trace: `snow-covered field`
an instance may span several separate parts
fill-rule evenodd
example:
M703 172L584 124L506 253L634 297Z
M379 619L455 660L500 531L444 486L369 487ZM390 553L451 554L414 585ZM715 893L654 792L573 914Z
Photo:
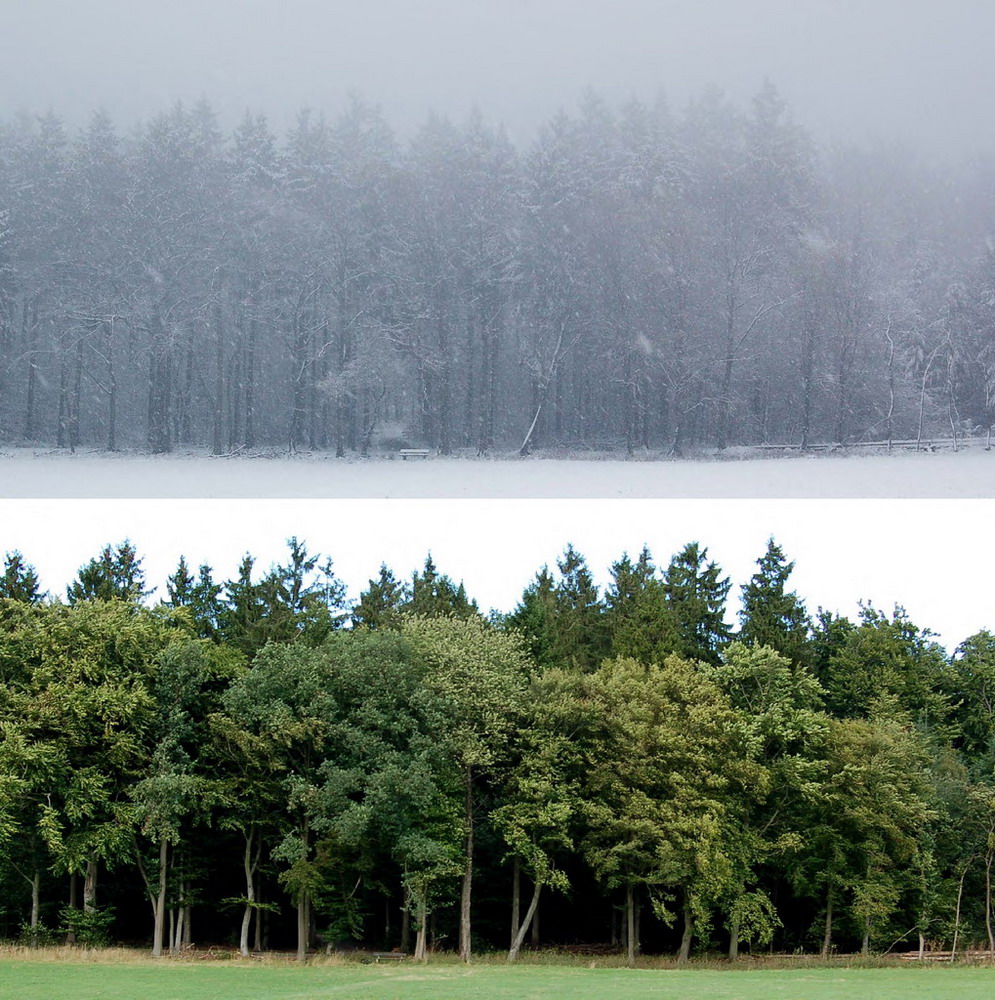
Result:
M0 453L0 497L101 498L652 498L995 498L995 454L977 446L960 452L793 456L718 460L649 461L608 459L459 459L366 460L305 456L217 458L201 454L158 456L48 452L14 448Z

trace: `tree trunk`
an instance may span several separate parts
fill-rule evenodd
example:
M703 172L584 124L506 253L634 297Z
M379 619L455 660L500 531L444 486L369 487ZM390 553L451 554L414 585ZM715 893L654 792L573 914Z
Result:
M542 882L536 882L531 900L524 919L518 928L511 945L508 956L508 961L513 962L517 959L526 934L536 913L542 886Z
M831 946L833 916L833 901L832 886L827 888L827 900L823 942L820 954L824 958L829 957Z
M682 963L687 962L689 958L693 934L693 915L691 905L690 894L686 893L683 910L684 924L682 938L678 957L678 961Z
M79 905L78 892L79 885L78 880L78 876L74 873L69 874L69 908L73 910L78 909ZM67 935L67 944L71 945L75 945L75 934L71 929Z
M636 949L635 924L634 901L634 889L633 885L630 881L626 887L626 909L627 923L626 930L627 952L627 961L630 966L635 965Z
M520 860L516 857L513 862L513 875L512 896L511 919L511 943L510 947L514 949L514 942L518 932L520 923L520 911L521 871Z
M995 936L993 936L992 917L992 877L993 853L990 848L986 856L985 901L985 923L988 940L990 957L995 960Z
M425 961L427 957L427 885L419 888L419 893L416 903L416 942L414 956L415 961Z
M966 876L969 866L968 864L964 870L959 881L955 913L955 919L954 932L951 953L951 963L954 960L957 948L959 932L963 891Z
M465 820L467 833L466 840L465 867L461 894L459 940L459 958L466 963L471 959L471 901L474 845L474 828L472 770L467 766L465 773Z
M297 945L296 958L298 962L305 963L307 956L310 927L309 898L307 892L302 892L297 905Z
M83 895L83 908L86 913L93 913L96 909L96 899L98 875L98 867L96 861L90 860L87 864L85 873Z
M738 960L739 942L740 920L739 913L737 912L732 915L730 923L730 937L728 955L729 961L734 961Z
M262 909L257 909L256 914L254 940L254 951L261 954L264 949L263 930L263 920L266 919L265 913ZM255 896L258 903L262 903L262 886L261 881L257 881Z
M243 859L243 866L246 882L246 903L243 914L240 935L240 954L244 957L248 957L250 953L248 944L251 919L256 899L255 890L255 874L259 856L258 849L253 857L253 843L255 835L255 830L251 828L245 839L245 847Z
M40 916L40 898L41 872L36 869L31 880L31 908L30 919L31 941L32 947L38 947L38 931Z
M167 882L168 844L164 837L160 844L158 895L156 899L154 910L155 914L152 953L153 957L161 957L162 952Z
M406 905L402 907L401 916L401 935L400 948L402 953L407 954L410 950L410 928L411 924L409 907Z

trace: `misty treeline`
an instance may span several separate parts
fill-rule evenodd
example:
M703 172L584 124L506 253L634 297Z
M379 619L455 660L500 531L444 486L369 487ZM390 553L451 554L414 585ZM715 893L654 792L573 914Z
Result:
M558 113L521 149L476 113L459 125L434 116L402 144L377 110L356 97L334 121L305 111L280 138L252 112L227 136L207 103L176 107L123 134L101 113L72 134L54 113L0 124L0 440L73 447L170 449L197 445L218 454L253 448L328 449L339 455L417 444L440 452L584 448L671 453L737 444L884 441L979 432L993 423L995 282L992 164L934 168L889 148L817 149L769 84L744 108L710 91L678 113L634 101L615 109L590 93L573 113Z
M82 568L62 600L42 596L35 572L18 552L8 555L0 594L0 934L33 943L151 942L155 955L195 944L307 951L325 944L411 952L484 950L558 946L593 951L738 954L740 949L820 952L992 948L992 871L995 855L995 635L985 630L965 640L951 657L899 609L887 614L866 605L856 620L820 610L813 618L789 586L793 565L772 539L741 593L737 627L726 621L730 582L696 542L657 567L648 551L618 559L602 592L575 548L536 575L512 613L482 616L469 596L431 562L405 580L386 567L351 604L331 567L292 538L285 563L259 573L247 556L235 578L223 583L181 561L159 602L152 602L133 546L110 546Z

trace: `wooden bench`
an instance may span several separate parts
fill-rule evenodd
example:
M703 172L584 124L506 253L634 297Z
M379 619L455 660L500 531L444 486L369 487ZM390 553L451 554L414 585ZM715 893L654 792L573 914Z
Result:
M382 953L374 953L370 955L368 961L378 964L382 962L399 961L407 959L410 956L401 952L390 952Z
M404 461L409 457L427 458L430 453L430 449L400 449L399 454Z

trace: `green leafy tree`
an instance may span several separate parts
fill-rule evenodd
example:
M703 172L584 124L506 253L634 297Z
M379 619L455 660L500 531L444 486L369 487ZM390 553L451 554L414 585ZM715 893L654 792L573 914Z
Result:
M928 630L921 630L911 622L903 609L897 607L890 617L870 606L862 606L860 625L848 631L842 643L829 660L827 670L827 708L839 717L865 717L889 714L897 718L904 712L924 732L933 732L941 741L950 735L951 712L947 678L949 673L946 654L932 639Z
M523 690L531 668L520 639L514 634L498 631L480 618L407 618L402 632L426 662L425 687L437 705L442 728L434 735L450 755L461 778L465 845L460 912L459 954L465 962L471 957L471 900L474 859L475 816L475 783L480 776L492 773L507 752L507 743L521 709Z
M763 870L785 869L804 840L807 819L798 808L812 793L822 775L820 757L828 721L821 709L824 693L816 680L769 646L750 646L735 640L723 652L721 663L707 670L707 675L724 691L735 711L748 758L763 770L726 813L726 839L732 870L724 901L728 911L729 958L736 959L741 940L768 944L780 922L763 882Z
M513 860L512 936L507 960L515 961L536 914L542 890L547 887L565 892L570 888L567 876L556 860L574 848L574 830L581 805L582 760L571 731L578 710L574 692L569 684L564 688L561 672L553 671L534 678L525 694L523 712L513 736L510 764L503 776L500 787L500 803L491 816ZM533 893L525 914L521 915L520 876L523 868L533 884Z
M635 959L634 900L636 886L647 886L657 914L668 924L676 915L669 905L679 897L684 921L680 958L687 959L696 923L704 920L711 902L718 899L730 876L730 866L722 845L723 820L735 787L757 775L758 768L747 765L736 718L723 693L691 664L672 655L663 665L645 666L627 658L610 661L580 684L579 692L589 711L588 731L579 737L585 753L586 776L583 807L587 827L581 849L596 875L609 889L622 887L626 890L628 961Z

